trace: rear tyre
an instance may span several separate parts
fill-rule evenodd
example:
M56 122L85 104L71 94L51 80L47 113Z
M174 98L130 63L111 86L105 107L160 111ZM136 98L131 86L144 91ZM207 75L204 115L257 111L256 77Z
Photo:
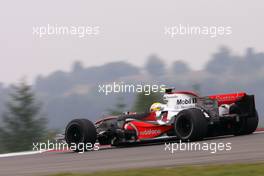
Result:
M257 128L259 120L258 114L256 110L255 114L257 115L255 117L251 117L247 118L246 122L247 120L246 127L246 132L247 130L246 134L250 134L254 132Z
M205 137L206 137L208 127L208 123L203 113L200 109L192 108L191 109L187 109L182 111L177 115L175 119L174 126L175 133L178 138L183 141L194 141L201 140Z
M259 120L257 112L256 111L256 116L254 117L247 117L239 120L241 121L238 123L236 128L235 129L235 135L245 135L253 133L257 128Z
M86 145L93 147L96 141L97 136L96 129L93 123L90 121L86 119L73 119L67 126L65 132L65 139L67 143L74 151L79 152L80 147L74 147L77 146L81 145L88 146ZM86 146L85 149L87 149Z
M240 120L235 126L234 135L245 135L253 133L257 128L259 120L258 113L256 109L255 111L255 116L251 117L248 117L240 118ZM230 108L230 112L238 114L238 115L242 113L241 112L238 106L234 106L231 110Z

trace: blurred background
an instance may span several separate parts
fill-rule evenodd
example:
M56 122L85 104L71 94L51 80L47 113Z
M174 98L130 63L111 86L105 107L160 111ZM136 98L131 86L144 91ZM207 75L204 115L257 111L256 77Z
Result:
M43 124L43 129L63 131L64 127L71 119L80 117L95 120L104 115L117 110L128 111L136 106L136 93L124 93L105 95L98 92L98 85L121 81L128 84L163 84L174 87L178 90L196 90L202 95L245 91L256 96L256 103L263 127L264 85L264 58L263 35L264 24L260 22L264 17L262 1L213 1L208 0L196 1L155 1L134 1L126 2L119 0L109 1L80 1L76 2L54 1L49 0L41 3L31 0L18 2L12 1L1 2L0 9L1 26L0 31L1 40L0 45L0 105L1 123L10 109L9 103L13 93L18 91L13 89L12 84L19 84L23 91L23 84L29 84L36 104L40 103L40 114L45 120L40 118L37 124ZM164 26L175 26L180 24L202 26L230 26L233 34L226 36L218 36L214 38L198 35L191 36L183 35L171 38L164 34ZM83 38L72 36L55 35L40 37L32 34L33 27L47 25L47 24L69 26L100 26L100 35ZM23 79L25 83L19 83Z

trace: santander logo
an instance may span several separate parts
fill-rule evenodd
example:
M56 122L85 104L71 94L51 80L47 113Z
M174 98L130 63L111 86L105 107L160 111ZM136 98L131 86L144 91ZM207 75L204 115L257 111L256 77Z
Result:
M161 134L161 130L151 129L147 130L145 130L141 132L140 131L140 135L157 135Z

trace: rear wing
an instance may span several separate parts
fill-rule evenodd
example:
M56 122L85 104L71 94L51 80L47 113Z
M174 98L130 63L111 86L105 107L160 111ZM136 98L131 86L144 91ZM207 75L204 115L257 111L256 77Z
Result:
M221 106L223 104L232 104L240 100L247 95L245 92L240 92L238 93L224 94L210 95L209 97L212 99L216 99L218 101L218 105Z

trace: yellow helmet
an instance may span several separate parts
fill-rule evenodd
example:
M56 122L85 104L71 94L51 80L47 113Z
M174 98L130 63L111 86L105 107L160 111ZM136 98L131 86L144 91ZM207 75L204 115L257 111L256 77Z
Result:
M152 104L150 108L151 113L153 111L160 111L162 107L162 104L158 102L156 102Z

